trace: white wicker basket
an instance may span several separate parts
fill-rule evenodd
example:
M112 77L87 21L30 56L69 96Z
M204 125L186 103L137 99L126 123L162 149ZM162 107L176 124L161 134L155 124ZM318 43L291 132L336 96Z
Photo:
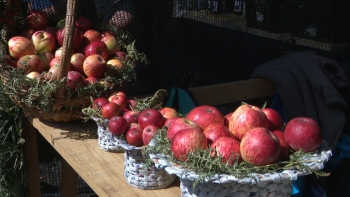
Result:
M117 137L111 133L108 129L108 119L104 119L93 117L92 118L96 123L98 127L98 144L102 150L109 152L124 152L124 148L123 148L119 145L119 141Z

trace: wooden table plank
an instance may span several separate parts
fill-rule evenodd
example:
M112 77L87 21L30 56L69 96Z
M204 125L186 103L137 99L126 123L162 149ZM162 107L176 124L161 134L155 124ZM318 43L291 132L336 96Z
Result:
M124 177L124 160L123 153L113 153L103 151L98 145L97 139L77 140L67 138L63 138L62 132L87 131L85 130L97 131L97 127L94 122L82 123L55 123L38 120L39 119L30 117L28 118L33 125L67 162L82 178L94 191L98 195L101 197L108 196L117 196L121 197L140 196L161 197L165 196L170 197L180 197L180 192L178 180L172 185L165 189L153 190L143 190L135 188L129 185Z

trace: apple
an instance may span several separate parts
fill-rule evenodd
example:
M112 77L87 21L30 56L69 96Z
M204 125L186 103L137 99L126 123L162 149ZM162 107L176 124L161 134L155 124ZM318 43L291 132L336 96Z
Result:
M230 128L230 126L229 126L231 121L231 117L233 113L234 112L231 112L227 114L224 116L224 125L228 128Z
M158 128L158 127L153 125L149 125L145 127L142 132L143 143L144 145L148 145L150 141L156 133Z
M69 71L67 74L67 86L68 86L70 90L76 90L77 87L79 87L83 86L85 80L83 76L79 72L75 71Z
M269 122L269 124L268 129L272 131L277 130L282 130L284 123L283 119L279 112L272 108L263 108L262 110L265 114L266 115Z
M32 39L31 39L35 47L35 51L38 55L39 54L46 52L51 52L55 49L56 45L56 39L54 35L49 32L46 32L42 30L38 30L32 35Z
M124 134L126 132L128 125L128 124L124 117L120 116L115 116L111 118L110 117L108 124L109 131L114 135L116 136L120 136Z
M48 71L50 68L50 63L52 60L53 58L54 60L54 56L52 52L43 52L45 53L41 53L39 56L42 61L43 61L44 65L44 71Z
M56 49L54 53L54 56L57 57L62 57L63 47L60 47ZM71 52L71 55L75 54L74 53L73 49Z
M84 32L90 29L91 28L91 24L90 20L84 17L81 16L77 18L75 22L75 27L81 31Z
M81 46L83 42L83 34L79 29L75 28L74 31L73 43L72 50L77 51ZM62 29L58 29L56 33L56 38L58 42L59 46L63 46L64 37L65 33L65 28L60 28Z
M234 135L230 132L228 128L220 123L214 123L210 125L209 125L205 128L203 132L207 139L209 144L211 144L216 140L221 137L227 137L234 138L236 139Z
M116 36L112 31L108 30L103 30L101 33L102 38L103 37L108 36Z
M180 116L176 109L169 107L164 107L159 110L159 111L163 116L163 117L167 120L174 117L178 117Z
M184 129L178 132L174 135L172 140L170 143L170 149L173 154L173 156L177 159L181 161L185 161L188 157L188 153L193 152L195 152L201 149L205 150L206 148L207 150L208 143L206 138L203 132L200 128L187 128L189 129Z
M46 80L56 81L58 76L60 65L58 64L54 64L56 65L51 66L47 73L46 74L45 79L46 77Z
M322 135L318 124L314 119L307 117L296 117L287 122L284 132L285 139L287 143L293 150L298 151L300 150L304 152L310 152L314 151L321 145L322 139Z
M118 51L120 51L121 47L118 40L115 36L109 35L105 35L107 36L102 37L101 41L105 43L108 49L109 55L113 55L114 54Z
M97 40L89 43L85 48L84 53L87 58L89 56L95 54L101 55L107 62L109 55L109 54L107 46L105 43L99 40Z
M57 29L61 29L65 28L66 19L62 19L60 20L56 23L56 27Z
M224 118L223 116L219 110L213 106L206 105L202 105L194 108L185 116L186 118L195 122L204 130L207 126L213 123L219 123L224 124Z
M131 110L136 108L137 104L137 101L134 99L129 99L128 101L128 105L127 105L130 110L131 108Z
M97 108L102 108L104 105L109 103L108 99L103 97L98 97L100 98L96 98L93 103L92 106L92 108L96 109Z
M237 139L230 137L220 137L213 142L210 147L211 149L212 147L213 151L211 154L213 156L222 157L222 162L227 163L230 165L232 165L236 160L238 164L239 163L242 161L242 157L240 151L240 143Z
M114 96L118 96L117 95L126 97L127 99L127 96L125 92L121 91L115 91L113 92L109 95L108 100L111 102Z
M110 76L116 76L120 74L120 70L123 66L123 62L119 59L114 58L110 59L109 59L106 64L107 64L106 73Z
M38 10L32 10L27 16L26 20L29 27L35 30L41 30L48 26L49 22L49 20L48 16L44 11Z
M232 113L231 119L231 123L229 129L237 138L239 140L241 140L246 133L251 129L255 127L261 127L268 128L269 122L264 112L259 107L247 104L244 104L240 106Z
M22 30L21 31L19 35L20 36L28 39L31 40L33 33L34 35L35 30L31 28L26 28Z
M86 58L84 54L80 53L74 53L71 57L70 59L71 67L72 70L77 71L82 74L85 74L83 69L83 65L84 61Z
M9 39L8 44L10 55L10 56L16 59L18 59L22 57L22 56L35 54L35 47L33 43L28 39L24 37L20 36L15 36Z
M138 116L140 112L131 110L127 111L123 114L123 116L126 120L128 123L128 125L131 125L131 123L138 123Z
M104 76L106 68L106 62L104 58L100 55L96 54L92 54L92 55L86 57L83 63L83 68L84 72L87 77L94 77L99 78Z
M281 149L280 153L279 160L284 161L290 160L289 159L290 147L285 140L284 134L285 133L279 130L274 130L273 132L278 138L280 143Z
M174 121L180 118L179 116L177 117L175 117L167 119L163 125L164 126L168 128L172 125Z
M97 83L99 80L98 78L94 77L90 77L92 76L85 78L85 84L84 82L85 86L87 86L91 84Z
M34 71L41 73L44 71L44 63L40 58L38 55L24 55L26 56L22 56L17 62L17 68L20 69L24 69L22 70L26 73Z
M135 128L141 131L142 131L140 125L137 123L131 123L129 127L129 129Z
M102 38L102 37L101 33L96 30L90 29L86 31L85 31L83 35L83 43L84 45L88 45L89 43L94 41L101 40Z
M153 109L147 109L139 113L138 118L138 123L140 126L142 130L148 125L153 125L159 128L161 128L163 125L165 121L165 120L162 115L158 110L151 108Z
M40 73L35 71L31 71L33 72L30 72L25 76L32 79L40 78Z
M114 103L108 102L110 103L108 103L103 106L102 106L101 110L101 114L103 118L108 119L113 118L111 117L118 116L120 114L121 110L120 106Z
M240 144L241 155L244 161L253 165L257 166L261 166L265 165L272 164L278 161L281 149L279 140L277 136L272 132L266 128L262 127L255 127L248 131L243 137Z
M175 134L180 131L184 129L193 128L197 128L203 131L199 125L195 122L186 118L180 118L178 119L177 119L168 127L167 134L168 139L171 141Z
M116 95L112 98L111 102L118 104L121 108L125 108L128 104L128 100L129 101L127 97L122 95Z
M129 58L127 53L123 51L117 51L114 55L114 57L119 58L117 59L124 60L122 59L127 60L129 59Z
M142 130L135 128L130 128L126 133L125 138L126 136L126 142L130 145L138 147L142 146L143 142L142 135Z

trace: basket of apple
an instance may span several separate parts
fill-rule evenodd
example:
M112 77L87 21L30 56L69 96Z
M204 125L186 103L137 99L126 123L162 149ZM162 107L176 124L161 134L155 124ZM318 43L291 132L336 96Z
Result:
M49 12L28 9L25 15L18 15L15 21L20 24L21 30L10 31L14 34L8 34L2 38L1 47L5 49L1 51L0 72L2 84L6 92L15 104L21 107L26 113L44 120L55 122L69 122L82 120L82 109L88 107L91 103L90 98L108 94L117 90L122 90L124 85L136 78L135 65L137 61L147 62L145 55L136 51L135 42L130 34L121 31L116 27L106 24L95 25L88 19L76 13L76 0L68 0L66 17L57 21L52 21L52 17ZM15 23L14 27L20 26Z
M167 91L160 89L152 96L140 99L128 97L125 92L117 91L106 97L101 97L93 99L93 103L91 107L83 109L83 112L86 116L86 120L93 119L96 123L98 127L98 143L101 149L108 152L124 152L124 175L128 183L134 187L147 190L154 189L161 189L171 185L174 181L176 176L168 174L164 169L158 168L153 164L149 164L145 163L149 157L145 155L145 149L158 128L162 128L170 116L179 116L176 110L169 108L162 108L162 102L166 92Z
M190 197L201 196L290 196L292 189L292 180L296 180L299 176L303 176L312 173L323 176L328 175L324 172L320 171L331 156L331 152L323 142L321 132L317 122L307 117L296 117L285 124L279 112L271 108L259 107L245 103L224 116L215 106L205 105L195 107L187 114L180 118L174 118L172 123L161 129L158 129L146 151L157 167L164 168L168 173L177 175L180 179L182 196Z

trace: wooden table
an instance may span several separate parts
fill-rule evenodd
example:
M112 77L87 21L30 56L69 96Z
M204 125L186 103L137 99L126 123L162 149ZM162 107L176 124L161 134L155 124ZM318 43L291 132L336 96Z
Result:
M98 196L103 197L108 196L129 197L134 196L165 197L181 197L178 178L172 185L165 189L155 190L144 190L138 189L129 185L124 177L124 160L123 153L116 153L106 152L101 149L98 144L97 139L76 140L69 138L61 138L65 136L60 133L65 132L88 131L97 131L97 127L94 122L82 123L56 123L41 121L39 119L30 117L26 120L24 135L26 142L25 152L28 163L29 173L29 177L28 186L31 197L36 197L41 196L40 186L38 154L36 138L37 131L47 140L64 159L62 169L61 196L64 197L76 196L78 175L91 187Z

